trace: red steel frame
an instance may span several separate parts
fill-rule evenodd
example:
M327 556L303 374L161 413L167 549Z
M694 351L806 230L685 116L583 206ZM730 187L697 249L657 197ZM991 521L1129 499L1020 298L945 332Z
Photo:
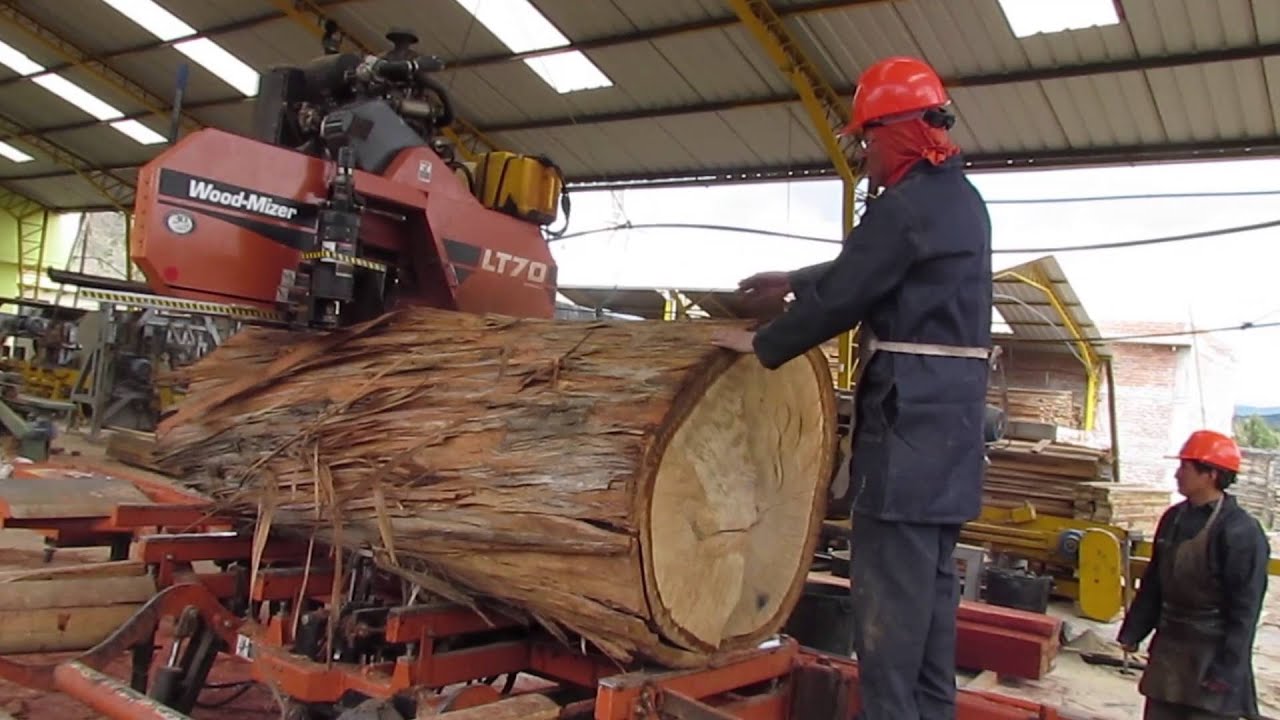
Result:
M595 701L577 704L595 720L638 720L665 717L734 720L789 720L797 673L824 674L846 694L845 720L851 720L859 710L858 673L855 661L805 649L785 636L769 646L725 657L706 669L664 672L623 672L609 659L570 648L536 631L458 651L442 650L437 641L454 636L512 627L516 624L453 606L403 606L390 611L384 633L389 643L415 643L416 651L384 664L319 663L289 652L291 616L278 613L263 624L235 615L222 604L243 588L244 575L230 572L195 573L191 563L204 560L244 560L251 555L250 539L227 532L154 535L140 538L140 554L163 589L128 622L98 646L69 661L46 665L28 665L0 657L0 677L35 688L65 692L111 718L180 720L185 717L100 672L105 665L137 645L150 642L160 621L193 609L242 661L248 661L253 679L274 685L293 700L316 703L335 702L347 689L375 697L388 697L411 688L439 688L520 671L580 689L595 688ZM143 527L184 528L221 523L184 496L182 505L121 506L99 526L118 532ZM252 601L297 600L306 582L306 596L325 600L334 582L328 569L262 569L247 593ZM1057 709L994 694L961 690L958 696L957 720L1069 720ZM272 539L264 547L263 560L302 562L325 554L303 542Z

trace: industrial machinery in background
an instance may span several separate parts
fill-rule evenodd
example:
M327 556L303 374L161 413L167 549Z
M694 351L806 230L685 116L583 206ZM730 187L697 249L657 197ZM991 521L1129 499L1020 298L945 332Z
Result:
M80 321L78 331L82 347L78 373L70 398L89 429L89 436L94 439L107 427L148 431L153 430L164 413L176 405L184 390L169 377L170 371L194 362L214 349L239 328L239 323L219 315L210 315L165 306L171 303L143 304L106 295L98 296L91 290L85 294L99 300L99 310L87 313Z
M0 306L14 308L12 313L0 313L0 370L21 375L24 395L51 400L68 400L74 382L80 347L76 328L85 311L80 309L20 298L0 299Z

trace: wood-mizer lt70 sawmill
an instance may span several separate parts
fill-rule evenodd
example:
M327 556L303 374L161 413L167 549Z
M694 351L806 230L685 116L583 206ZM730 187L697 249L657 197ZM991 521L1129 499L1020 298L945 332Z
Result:
M439 61L415 54L413 33L395 29L387 35L394 48L378 58L336 53L266 74L256 108L253 139L209 128L189 135L148 164L140 174L131 257L145 272L148 292L103 288L97 296L120 302L169 302L191 311L226 314L244 321L325 330L365 320L402 304L423 304L466 312L552 317L557 273L541 229L555 221L563 190L560 172L546 160L497 152L461 163L441 135L453 118L447 92L429 76ZM321 718L398 720L429 717L548 720L552 718L730 720L851 720L859 710L857 667L850 659L807 650L788 637L718 660L713 667L679 671L640 665L623 668L586 648L569 647L538 630L488 620L465 608L423 602L363 561L343 591L340 617L327 617L334 578L307 563L326 551L280 538L268 541L261 556L267 566L248 579L252 541L174 490L151 489L152 504L121 504L78 528L87 534L163 531L139 537L133 555L144 560L160 592L99 645L71 660L40 666L0 657L0 678L67 693L112 718L185 718L195 705L219 655L247 663L249 676L283 695L290 720ZM960 691L959 720L1054 720L1064 717L1052 708L978 691ZM132 653L133 669L128 685L100 671L114 659ZM174 623L167 639L155 631L166 618ZM201 561L215 561L220 571L201 571ZM333 630L334 645L319 643L328 628Z

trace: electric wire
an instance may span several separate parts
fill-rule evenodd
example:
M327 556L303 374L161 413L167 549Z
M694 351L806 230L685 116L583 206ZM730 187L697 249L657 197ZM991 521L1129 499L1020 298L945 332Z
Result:
M1280 321L1263 323L1245 322L1239 324L1207 328L1199 328L1175 331L1118 335L1095 338L1085 338L1081 341L1094 345L1113 342L1203 335L1229 332L1280 327ZM1075 338L1027 338L1018 342L1031 343L1060 344L1064 342L1076 342Z
M1253 191L1212 191L1157 193L1061 197L985 199L986 204L1006 205L1033 204L1080 203L1115 201L1174 199L1270 196L1280 195L1280 190L1257 190Z
M1160 237L1072 246L1055 246L993 249L993 254L1061 253L1147 246L1229 235L1280 227L1280 219L1262 222ZM707 223L621 223L604 227L564 234L554 238L549 238L548 242L565 240L622 230L675 229L698 230L748 234L830 244L842 244L843 240L758 228Z

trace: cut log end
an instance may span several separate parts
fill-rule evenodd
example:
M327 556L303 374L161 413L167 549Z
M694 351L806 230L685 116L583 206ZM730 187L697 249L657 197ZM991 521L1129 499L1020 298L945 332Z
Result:
M800 357L775 371L765 370L753 356L742 357L712 381L672 433L657 468L649 503L646 557L650 604L661 608L655 614L668 637L683 639L692 650L706 650L761 638L777 629L797 587L802 587L817 523L821 520L826 486L813 480L826 474L832 460L830 423L835 420L821 387L825 370L809 357Z

